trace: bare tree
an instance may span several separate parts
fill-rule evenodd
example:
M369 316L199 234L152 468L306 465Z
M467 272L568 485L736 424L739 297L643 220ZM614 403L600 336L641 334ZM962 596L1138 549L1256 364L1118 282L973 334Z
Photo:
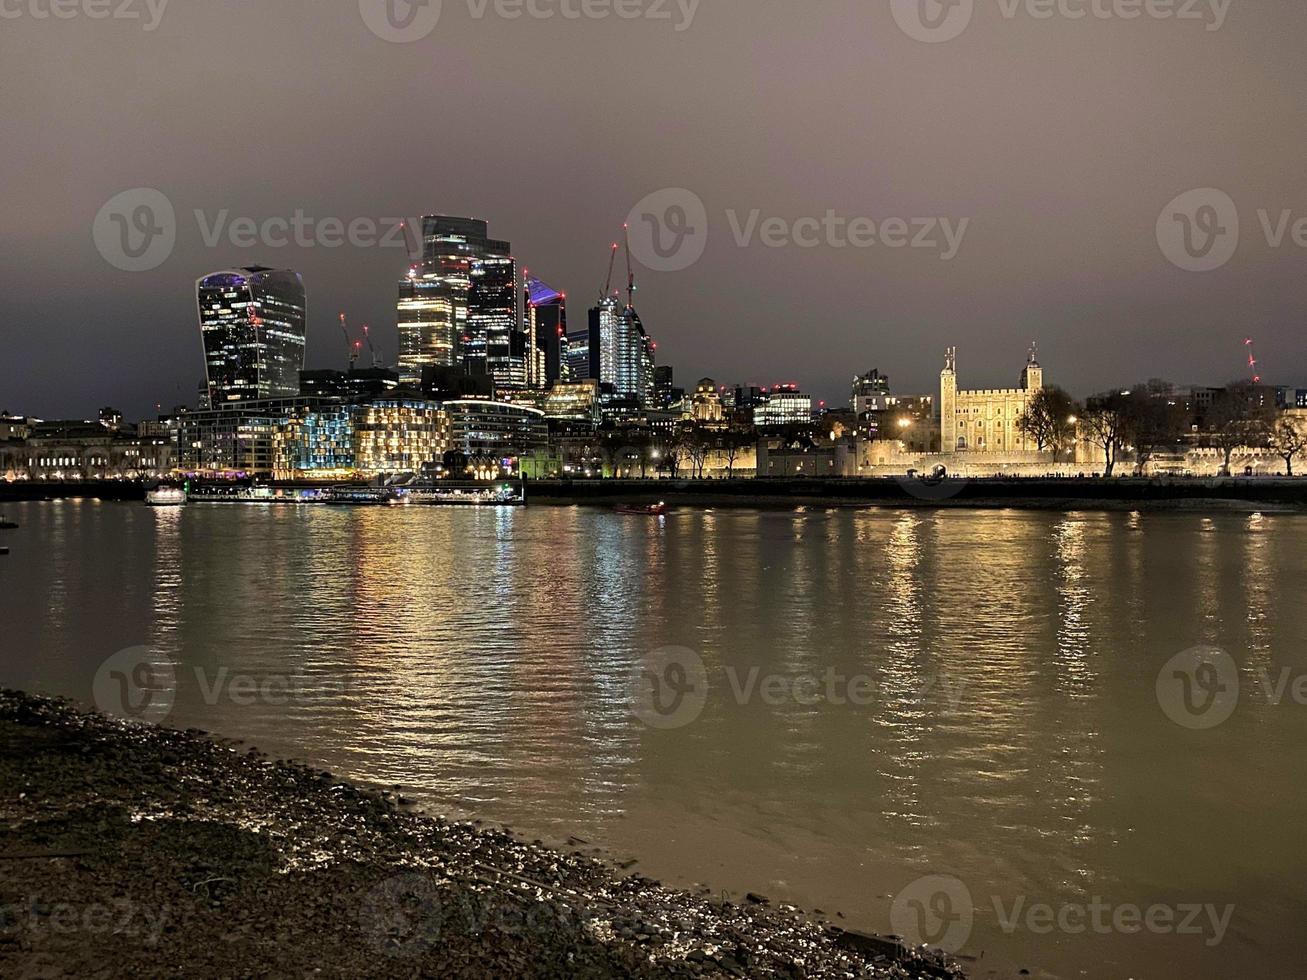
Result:
M1207 422L1206 442L1222 452L1221 476L1230 476L1232 458L1235 451L1242 448L1254 448L1267 445L1272 427L1273 411L1262 405L1258 387L1244 381L1228 385L1214 400Z
M727 462L727 478L733 478L735 465L744 451L755 443L755 435L751 432L732 427L725 434L720 443Z
M1117 391L1092 398L1088 401L1082 419L1083 429L1091 442L1103 449L1106 459L1104 476L1110 478L1113 474L1125 442L1128 426L1127 402L1128 396Z
M1270 445L1274 452L1285 460L1288 477L1294 477L1293 460L1307 448L1307 421L1287 414L1282 414L1276 419L1270 434Z
M1181 440L1184 427L1183 411L1169 396L1170 386L1162 382L1152 381L1147 385L1138 387L1125 397L1122 405L1125 415L1126 428L1125 437L1135 451L1135 476L1144 476L1149 462L1160 450L1172 447Z
M1058 454L1075 438L1075 419L1079 412L1079 408L1074 400L1062 389L1055 386L1042 388L1031 400L1017 422L1018 430L1035 440L1039 451L1049 449Z

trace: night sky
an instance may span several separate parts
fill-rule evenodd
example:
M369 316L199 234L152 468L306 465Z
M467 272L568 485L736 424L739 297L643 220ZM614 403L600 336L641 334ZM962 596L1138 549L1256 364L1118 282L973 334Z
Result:
M708 245L700 261L680 272L640 272L639 311L680 382L796 382L819 397L844 403L852 375L878 366L903 394L934 390L946 345L957 344L965 387L1014 386L1029 342L1038 339L1048 380L1081 395L1158 375L1183 383L1223 383L1242 374L1243 337L1255 336L1267 381L1307 385L1307 248L1295 244L1292 222L1307 217L1307 5L1297 0L1234 0L1217 30L1212 0L1192 4L1196 19L1034 17L1022 0L975 0L971 22L953 40L925 44L899 25L916 4L897 0L703 0L691 18L671 0L667 18L506 18L475 0L446 0L438 26L420 41L391 44L371 31L356 0L171 0L154 30L146 0L128 0L137 19L42 18L50 0L5 0L0 27L4 120L0 148L3 261L0 283L0 409L50 418L84 416L111 404L136 417L193 399L204 370L192 290L200 274L257 263L300 270L310 293L309 366L344 366L337 312L372 323L387 360L395 358L395 284L408 260L397 248L207 245L198 220L291 218L379 219L425 213L483 216L533 273L568 292L576 325L603 285L610 245L635 203L661 188L689 188L707 205ZM729 211L743 225L756 208L759 220L825 217L970 220L957 255L945 262L941 248L737 245ZM157 269L124 273L107 262L91 237L96 214L117 193L154 187L176 208L176 246ZM1240 230L1238 249L1221 268L1193 273L1168 260L1158 242L1159 217L1174 198L1196 188L1219 188L1235 202ZM1192 212L1199 228L1232 233L1221 205ZM1278 248L1269 243L1259 209L1276 232L1286 209L1293 216ZM581 0L537 0L540 9L579 8ZM1135 5L1098 0L1099 9L1122 14Z

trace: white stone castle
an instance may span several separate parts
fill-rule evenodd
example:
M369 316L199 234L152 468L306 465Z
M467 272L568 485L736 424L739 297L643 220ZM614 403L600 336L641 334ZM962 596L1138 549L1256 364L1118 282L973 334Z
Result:
M964 391L958 389L957 362L957 347L949 348L946 355L946 365L941 374L940 420L942 453L962 452L1005 453L1032 451L1037 449L1035 442L1020 431L1017 423L1032 398L1044 385L1042 366L1038 363L1036 347L1032 343L1019 388Z

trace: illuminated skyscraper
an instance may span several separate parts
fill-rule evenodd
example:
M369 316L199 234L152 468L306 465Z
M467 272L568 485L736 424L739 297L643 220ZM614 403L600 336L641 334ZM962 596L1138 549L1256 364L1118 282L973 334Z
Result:
M527 388L544 389L557 382L566 380L567 315L565 295L537 278L528 276L525 281L524 298L524 312L526 343Z
M305 362L306 295L301 276L295 272L258 266L212 273L197 281L197 309L206 358L208 402L215 408L232 402L291 397L299 395L300 374Z
M471 374L490 374L499 388L522 388L527 385L526 344L518 314L516 265L508 242L489 239L487 222L477 219L427 215L422 220L423 255L399 284L398 314L400 379L407 384L419 384L424 366L462 366Z

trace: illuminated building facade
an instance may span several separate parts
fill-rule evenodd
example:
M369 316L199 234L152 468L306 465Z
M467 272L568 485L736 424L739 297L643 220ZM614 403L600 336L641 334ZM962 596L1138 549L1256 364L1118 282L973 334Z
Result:
M759 427L776 427L790 425L810 424L813 416L811 396L802 394L796 385L777 385L767 395L765 401L754 409L754 424Z
M943 452L990 452L995 453L1037 450L1036 442L1019 429L1018 421L1032 398L1044 385L1043 372L1032 345L1021 379L1020 388L964 391L958 388L957 361L957 348L950 348L946 353L946 364L941 374L940 415L941 446Z
M598 382L592 379L574 383L558 383L552 386L543 400L542 409L546 417L550 419L586 420L598 422L601 417L599 387Z
M421 382L423 368L462 366L472 374L490 374L498 387L525 387L527 376L525 336L518 316L516 264L508 242L489 239L487 222L477 219L428 215L422 219L422 255L399 285L398 315L400 380L407 385Z
M526 352L527 387L534 389L545 389L557 382L569 380L566 376L567 316L566 295L539 279L527 276L524 292L524 309Z
M445 403L444 410L448 413L450 425L450 449L463 453L471 460L511 461L534 454L548 446L548 426L543 412L532 408L499 402L475 400L459 400Z
M305 358L306 296L302 279L297 273L257 266L214 273L197 280L197 311L201 329L207 369L206 393L209 406L297 396Z
M721 397L716 382L710 378L705 378L700 381L692 398L691 405L691 416L696 422L707 423L720 423L724 417L724 411Z
M355 467L361 475L369 476L420 471L426 465L439 461L451 446L450 420L439 404L416 397L405 397L399 394L379 398L351 407L354 442Z
M881 374L879 370L873 370L867 374L855 378L852 385L851 400L852 409L856 416L861 416L867 413L889 411L895 404L895 399L891 393L889 377Z

